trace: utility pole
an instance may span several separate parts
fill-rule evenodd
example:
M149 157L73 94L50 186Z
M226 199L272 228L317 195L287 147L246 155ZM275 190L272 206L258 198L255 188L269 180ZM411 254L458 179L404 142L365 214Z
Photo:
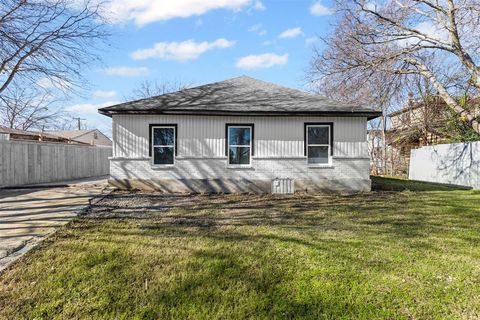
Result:
M78 130L81 130L81 121L83 120L87 120L79 117L75 117L72 119L77 120Z

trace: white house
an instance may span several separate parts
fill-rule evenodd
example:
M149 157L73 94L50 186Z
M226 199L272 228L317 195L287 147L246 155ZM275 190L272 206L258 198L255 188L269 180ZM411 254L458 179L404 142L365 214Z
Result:
M369 191L371 183L369 176L370 162L367 143L367 121L380 115L379 111L363 106L356 106L333 101L323 97L246 77L240 77L188 89L163 95L102 108L98 112L113 118L113 156L110 161L110 182L116 186L126 188L151 188L167 192L269 192L280 184L286 185L285 190L314 192L319 191L339 191L360 192Z

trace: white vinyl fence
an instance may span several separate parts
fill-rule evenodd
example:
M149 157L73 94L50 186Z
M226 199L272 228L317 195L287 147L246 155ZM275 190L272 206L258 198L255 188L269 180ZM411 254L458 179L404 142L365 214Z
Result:
M0 187L17 186L28 184L44 183L99 176L105 175L109 173L109 162L108 158L112 153L112 147L87 146L63 144L15 141L4 141L0 140Z
M453 184L472 187L475 189L480 189L480 141L469 143L462 143L446 144L424 147L412 150L411 153L409 175L409 179L432 182Z

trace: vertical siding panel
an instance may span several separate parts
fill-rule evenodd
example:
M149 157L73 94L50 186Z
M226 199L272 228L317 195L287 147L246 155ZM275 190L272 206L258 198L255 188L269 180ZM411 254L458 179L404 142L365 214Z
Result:
M115 157L148 157L149 152L148 123L176 123L178 127L178 139L177 144L179 157L224 157L225 133L225 123L255 123L255 155L261 157L294 157L303 156L304 150L304 122L334 122L334 154L346 157L363 157L366 153L364 143L366 139L366 118L362 117L283 117L279 118L269 117L241 117L158 115L114 115L113 120L113 132Z

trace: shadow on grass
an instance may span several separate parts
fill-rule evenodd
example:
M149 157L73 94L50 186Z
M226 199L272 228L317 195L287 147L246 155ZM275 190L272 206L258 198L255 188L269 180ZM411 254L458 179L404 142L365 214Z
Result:
M372 191L403 191L407 190L412 191L446 191L465 190L469 190L473 188L469 187L463 186L426 182L413 180L407 180L389 177L371 176L372 184Z
M89 240L86 248L72 244L66 248L69 252L88 251L94 254L84 256L77 264L94 277L89 281L95 281L101 276L99 283L109 283L106 287L100 286L95 291L96 295L111 297L98 307L105 315L120 311L128 316L141 314L148 319L177 317L184 318L194 313L194 318L226 318L271 317L294 318L304 317L316 319L326 315L338 317L344 315L375 314L379 308L376 301L348 300L341 298L347 293L352 296L352 289L331 286L318 292L312 286L302 289L302 284L313 280L309 274L310 266L291 251L302 252L306 249L316 256L326 256L340 264L339 270L333 269L324 276L326 282L343 277L351 277L351 281L362 282L367 281L367 275L356 274L349 266L354 265L363 269L374 269L380 272L391 271L395 266L394 261L380 261L352 254L358 246L354 241L331 239L327 241L307 240L301 237L266 233L247 234L239 230L221 230L217 228L200 229L182 225L162 225L155 229L149 228L147 234L141 229L120 228L82 235ZM121 292L127 290L120 287L127 284L130 295L138 298L126 301ZM133 247L144 252L126 254L124 250L117 249ZM162 248L157 245L173 238L170 249Z

